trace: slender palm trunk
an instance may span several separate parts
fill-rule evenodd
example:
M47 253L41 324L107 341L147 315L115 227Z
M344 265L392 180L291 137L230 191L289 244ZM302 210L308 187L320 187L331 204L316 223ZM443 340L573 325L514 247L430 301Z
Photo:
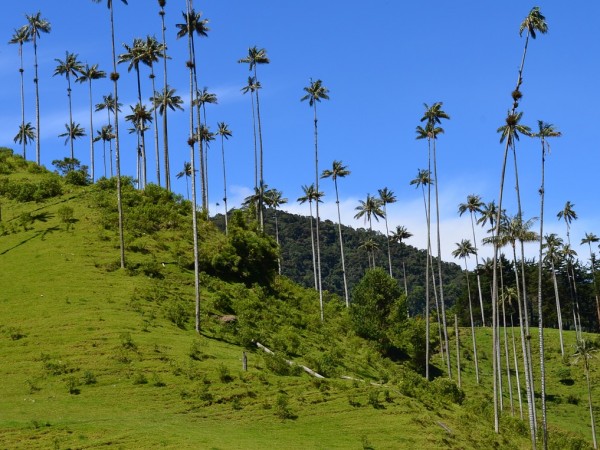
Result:
M317 274L316 255L315 241L314 237L313 220L312 206L312 202L313 201L309 200L309 205L310 217L309 215L310 223L311 242L312 252L312 263L313 267L314 279L315 290L318 291L319 289Z
M259 160L260 164L260 185L259 208L259 214L261 230L264 230L263 206L264 184L264 171L263 148L262 130L260 113L259 92L258 87L255 92L256 96L256 106L258 130L260 156ZM323 315L322 306L322 295L320 269L320 256L318 235L319 225L319 221L318 200L316 203L317 227L317 250L319 278L319 291L321 306L321 315ZM317 143L316 139L317 135L316 103L314 107L315 113L315 150L316 152ZM256 65L254 67L255 82L258 84ZM318 194L318 172L317 175L317 181L316 186Z
M317 263L318 285L320 309L321 321L324 321L323 297L322 288L322 278L321 269L320 248L319 225L320 220L319 211L319 202L317 198L316 205L316 247ZM314 134L315 156L315 184L317 196L319 192L319 179L318 156L318 125L316 102L313 103L314 119ZM263 183L262 162L262 140L260 130L260 115L258 112L258 89L257 92L257 109L259 132L260 146L261 152L260 156L261 170L261 188Z
M478 272L476 273L477 279L477 283L479 298L481 313L482 322L482 326L485 326L485 316L483 302L483 298L481 286L480 276ZM476 243L477 243L475 232L473 212L471 211L470 215L471 217L471 221L473 238L473 242L476 248L477 247ZM476 263L476 267L480 266L479 265L478 253L476 249L475 253Z
M434 138L433 147L433 157L434 171L435 187L436 209L437 248L438 260L438 277L440 301L445 345L447 354L447 363L448 377L452 380L452 370L449 355L449 343L446 319L445 304L443 286L442 268L441 249L440 220L439 207L438 178L437 173L436 150L436 143Z
M387 248L388 252L388 258L389 274L392 279L393 277L392 271L391 254L390 243L389 232L387 214L387 209L385 201L383 205L384 207L384 212L386 231Z
M511 324L512 344L515 372L515 377L517 385L516 388L518 395L519 406L520 412L520 417L522 421L524 416L523 411L520 380L518 361L516 346L516 342L515 338L514 329L513 317L511 313Z
M403 279L405 291L405 296L408 297L407 279L406 276L405 264L406 263L402 262L403 272Z
M36 131L37 135L36 144L36 162L39 166L41 163L41 156L40 143L41 139L40 120L40 112L39 89L38 67L37 48L37 37L35 31L32 36L34 51L34 82L35 86L36 106ZM114 31L113 33L113 42L114 40ZM113 51L113 59L114 57L114 49ZM112 22L112 15L111 16L111 24Z
M496 328L498 313L497 308L499 295L498 297L498 239L493 239L494 245L493 271L492 282L492 335L493 359L492 357L493 371L494 417L494 431L499 434L499 422L498 399L497 395L498 391L497 360L495 356L498 345ZM499 236L504 184L509 146L507 140L505 148L501 173L499 199L494 232L492 236Z
M529 314L527 292L527 287L525 269L525 262L524 241L519 239L521 257L520 264L522 284L523 314L523 320L524 332L527 337L525 340L525 349L527 353L527 358L524 362L524 367L528 374L526 378L526 384L528 399L528 405L530 416L530 426L533 426L532 435L532 444L536 440L537 432L537 425L534 390L534 383L532 359L530 335L529 322ZM515 185L517 197L518 217L521 223L523 223L523 219L520 194L516 149L513 141L512 149L513 153L515 175ZM517 263L515 258L515 264Z
M161 184L160 156L159 147L159 140L158 125L157 112L156 108L153 108L154 128L155 159L156 161L156 174L157 184L160 188ZM155 78L154 71L152 63L150 66L151 72L150 79L151 77L152 89L153 95L156 95L155 82Z
M595 427L595 420L594 418L593 407L591 389L591 384L589 370L589 362L587 356L589 355L584 354L585 361L585 372L587 384L588 394L588 400L590 416L592 437L593 441L593 445L594 449L598 449Z
M190 101L190 108L193 108L192 104L196 103L196 113L197 133L194 135L198 142L199 148L200 172L201 195L202 199L202 208L204 213L208 214L207 194L205 190L206 182L206 168L204 164L204 153L203 140L199 134L201 129L201 124L200 103L197 96L198 90L197 72L196 63L195 44L193 34L193 30L189 30L188 34L190 43L190 60L192 76L192 97ZM191 10L191 5L190 3L188 13L189 14Z
M434 264L432 255L429 256L430 261L431 277L432 285L432 289L434 297L436 309L436 316L438 327L438 337L440 345L440 355L442 364L444 364L446 360L446 353L449 349L445 349L444 342L442 334L442 327L440 309L440 305L437 288Z
M226 173L225 156L224 141L224 137L225 136L221 135L222 151L222 157L223 177L224 197L223 197L225 212L224 216L225 220L225 226L226 236L228 233L228 216L227 193L227 188Z
M342 267L342 271L344 286L344 293L345 297L346 307L349 307L349 299L346 274L345 263L344 251L342 231L341 226L341 218L339 196L337 182L337 178L334 178L334 182L336 194L336 201L338 216L338 231L340 243L341 261Z
M23 132L25 128L25 109L24 86L24 81L23 48L23 43L20 41L19 46L20 70L19 68L20 76L20 84L21 106L21 132ZM23 149L23 159L26 159L26 144L27 142L23 135L23 143L22 141Z
M461 376L460 353L460 339L459 332L457 315L455 313L454 318L456 346L457 371L457 383L459 388L461 388Z
M67 71L66 75L68 87L67 91L69 107L69 139L70 145L71 159L74 159L74 147L73 130L74 124L73 126L72 109L72 93L69 73Z
M278 221L277 210L278 209L274 208L275 229L276 240L277 246L280 249L279 235L278 230ZM278 274L281 275L281 256L278 256Z
M111 34L112 42L113 76L115 108L114 114L115 130L115 163L117 182L117 196L119 231L120 257L121 268L125 269L125 251L123 221L122 192L122 185L120 171L120 145L119 132L118 109L118 78L116 54L115 47L114 24L114 16L113 5L111 5L110 10Z
M538 279L538 317L539 339L540 363L541 406L542 418L542 445L545 450L548 448L547 442L548 434L547 427L546 404L545 369L545 352L544 341L542 293L543 251L543 237L545 186L545 147L543 139L542 141L542 164L541 177L540 200L540 221L539 244Z
M564 347L563 332L563 326L561 309L559 292L555 267L554 262L551 257L551 266L555 296L555 300L557 313L557 318L559 330L559 334L561 353L561 355L564 359L565 353Z
M89 78L88 82L89 84L89 91L90 111L89 115L90 131L90 163L92 183L95 181L95 162L94 147L93 130L94 130L93 126L92 97L92 78Z
M430 281L429 276L431 252L431 183L428 183L427 201L426 210L427 232L427 245L426 278L426 302L425 307L426 315L426 360L425 364L426 374L426 380L429 380L430 343ZM430 146L431 148L430 140L428 140L428 173L431 173L431 153Z
M190 133L189 137L191 172L192 198L192 222L193 234L194 268L195 304L195 331L200 334L200 297L199 274L198 232L197 221L196 177L195 176L196 171L195 166L195 152L194 145L195 141L194 124L194 110L193 106L195 88L194 77L194 63L190 69ZM195 60L193 41L193 35L188 32L188 46L190 62ZM188 16L191 12L191 1L187 0L187 10Z
M512 244L513 256L513 262L517 294L517 299L522 350L523 356L523 363L528 411L530 434L532 442L532 446L535 448L536 433L535 416L534 414L535 406L532 400L532 388L531 377L532 373L529 368L531 367L530 358L527 347L527 341L529 341L529 334L525 326L525 316L524 309L522 305L522 291L520 281L515 243Z
M166 37L165 14L164 8L161 8L160 15L161 16L163 53L163 106L163 149L165 180L165 187L167 191L171 191L170 174L169 154L168 149L168 123L167 116L168 112L167 99L168 84L167 71L167 50Z
M476 374L476 381L478 385L480 382L479 375L478 360L476 340L475 330L473 316L473 312L471 296L470 285L469 280L467 263L465 257L465 274L467 285L467 289L469 304L470 321L472 338L474 357L475 368Z
M511 376L510 368L509 351L507 331L506 315L505 308L505 303L506 302L502 301L502 312L504 345L506 366L506 374L509 394L509 398L511 411L511 415L514 416L514 409L513 394Z

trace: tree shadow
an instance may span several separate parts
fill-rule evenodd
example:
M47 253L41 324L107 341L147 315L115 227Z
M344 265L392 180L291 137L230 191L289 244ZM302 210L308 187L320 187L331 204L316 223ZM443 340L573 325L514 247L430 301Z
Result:
M54 217L54 214L52 214L48 212L41 212L41 213L34 215L31 216L33 222L37 221L46 223L48 220Z

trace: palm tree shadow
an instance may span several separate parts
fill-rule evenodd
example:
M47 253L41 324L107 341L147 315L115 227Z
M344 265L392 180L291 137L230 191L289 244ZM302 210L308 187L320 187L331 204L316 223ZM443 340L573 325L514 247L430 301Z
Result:
M17 244L1 252L0 251L0 255L4 255L9 252L17 248L18 248L37 237L41 237L44 241L46 234L54 232L59 230L59 227L55 226L46 228L45 230L36 231L36 233L29 237L23 240Z
M33 222L37 221L46 223L48 220L54 217L54 214L52 214L48 212L42 212L40 213L32 216L32 220Z

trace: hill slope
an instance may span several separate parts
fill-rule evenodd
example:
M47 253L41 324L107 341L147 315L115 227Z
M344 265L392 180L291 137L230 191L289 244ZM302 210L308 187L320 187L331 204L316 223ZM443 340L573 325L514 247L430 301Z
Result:
M0 376L4 384L0 398L0 445L4 448L151 448L323 448L528 448L526 425L505 413L500 436L492 432L489 397L490 362L482 351L483 387L475 387L468 346L463 346L463 391L441 376L430 384L412 370L409 356L396 363L379 355L377 346L356 336L339 297L327 296L325 324L319 321L318 299L313 290L304 289L279 276L260 284L238 258L242 245L233 247L208 221L202 224L202 334L193 331L193 277L189 268L191 235L187 229L189 204L151 187L143 193L125 189L128 270L118 270L118 252L114 221L114 197L109 180L93 186L74 186L59 178L55 194L38 202L15 198L16 186L38 186L56 177L1 152L0 199L2 206L0 247ZM588 442L583 375L572 369L573 386L559 385L554 374L550 381L561 417L553 416L552 448L566 448ZM269 245L239 223L238 241L253 242L267 258ZM319 380L285 364L284 357L309 366L327 377ZM256 349L256 339L277 352L273 358ZM478 336L486 349L489 330L479 329ZM561 428L570 429L574 420L578 437L569 437ZM228 313L238 316L235 324L221 320ZM242 370L243 351L248 356L248 371ZM567 401L568 394L582 403L577 407ZM468 342L468 330L461 330L462 342Z

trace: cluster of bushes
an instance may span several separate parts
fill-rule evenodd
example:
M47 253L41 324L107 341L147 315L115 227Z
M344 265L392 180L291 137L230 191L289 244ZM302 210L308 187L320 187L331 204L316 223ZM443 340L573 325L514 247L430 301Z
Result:
M55 174L47 174L37 181L33 181L26 179L10 179L7 177L0 178L0 194L6 197L20 202L41 201L62 195L63 191L60 177Z

